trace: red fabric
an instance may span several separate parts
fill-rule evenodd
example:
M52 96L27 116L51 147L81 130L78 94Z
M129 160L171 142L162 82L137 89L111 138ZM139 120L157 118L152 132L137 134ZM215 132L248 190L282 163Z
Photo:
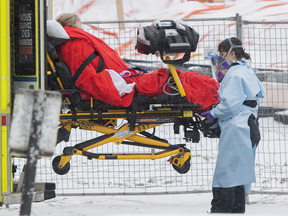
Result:
M217 91L220 85L220 84L213 79L206 75L201 75L195 72L182 72L176 69L178 75L183 87L186 94L187 100L192 104L198 104L203 106L194 110L207 110L211 105L219 103L218 93ZM127 83L136 82L136 87L138 91L138 95L143 95L151 97L164 93L162 89L168 78L168 77L172 76L171 74L167 75L167 69L161 67L159 70L148 74L144 74L139 76L126 78L125 79ZM157 88L152 88L156 91L151 91L151 86ZM166 88L165 91L169 92L170 90Z
M93 52L97 50L103 58L105 63L104 70L99 73L95 73L98 66L99 57L96 57L83 71L75 83L75 86L79 89L90 94L81 93L82 100L89 100L91 94L96 99L115 106L120 106L127 107L131 104L134 93L134 89L130 94L126 94L121 98L109 74L105 69L109 68L119 72L129 68L113 49L110 48L105 42L82 30L77 28L67 26L64 28L71 39L64 43L62 43L58 49L58 54L60 59L70 68L72 76L73 75L85 59Z
M218 91L220 84L210 77L211 76L205 75L201 75L195 72L182 72L178 70L176 70L181 81L183 87L185 91L187 98L190 103L202 105L203 106L195 110L207 110L211 105L215 105L219 103Z
M162 94L164 94L163 87L169 77L166 72L167 70L163 68L164 69L160 69L157 71L146 73L141 73L140 75L132 77L131 76L124 79L128 83L136 83L135 87L136 87L138 95L142 95L150 97L153 97ZM167 86L165 89L166 93L171 91ZM135 73L131 73L131 75L137 74Z
M125 94L121 99L116 89L109 74L105 69L111 69L119 73L129 68L116 52L100 39L80 29L68 26L64 28L71 39L66 42L61 44L58 50L58 53L60 60L67 64L73 75L82 63L90 54L96 50L98 51L104 60L105 64L102 72L96 74L96 70L98 66L99 57L95 58L83 71L77 80L75 84L78 89L87 92L95 98L109 104L116 106L122 106L126 107L130 105L133 99L134 91L129 94ZM187 96L188 101L191 103L203 105L203 106L197 110L206 110L212 105L218 103L218 95L217 91L219 87L219 83L212 79L207 75L200 75L195 72L182 72L177 70L179 77ZM162 68L156 71L147 73L142 73L138 76L125 78L126 82L129 83L135 82L138 95L144 95L149 97L153 97L160 94L164 94L163 87L167 80L170 74L167 74L167 69ZM81 93L82 100L89 100L89 95ZM171 90L166 87L165 91L168 92Z

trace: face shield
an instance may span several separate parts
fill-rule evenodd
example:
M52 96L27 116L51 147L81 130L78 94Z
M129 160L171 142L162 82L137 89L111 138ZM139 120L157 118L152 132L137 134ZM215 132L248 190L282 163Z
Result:
M222 68L219 63L219 57L221 62L222 60L222 58L216 54L215 55L211 57L211 66L213 78L219 82L220 84L225 74L223 70L225 69L226 68L222 69Z
M230 54L234 47L235 48L240 48L243 46L241 45L234 45L231 40L231 38L229 38L230 48L229 50L223 58L219 55L217 54L212 57L211 58L211 65L213 77L215 79L216 79L220 84L223 79L225 74L225 73L223 70L227 69L230 65L231 67L231 63L229 60L225 60L226 57Z

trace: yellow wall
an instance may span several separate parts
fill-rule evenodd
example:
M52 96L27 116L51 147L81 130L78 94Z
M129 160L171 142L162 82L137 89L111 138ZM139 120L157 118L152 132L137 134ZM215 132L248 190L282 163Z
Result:
M8 113L10 113L10 59L10 9L10 5L9 0L1 0L0 7L0 20L1 18L0 27L0 32L1 36L0 41L0 55L1 63L0 67L1 79L1 112Z
M1 203L3 199L2 194L10 191L10 184L8 184L10 178L8 176L8 158L7 145L7 140L8 130L7 126L2 126L2 116L5 115L7 119L7 125L8 123L8 117L10 114L11 103L10 98L10 70L11 72L10 63L10 0L1 0L0 3L0 62L1 60L0 69L0 99L1 97L0 103L1 125L0 142L1 140L0 156L1 154L0 163L1 168L0 177L0 192L1 190L0 199Z

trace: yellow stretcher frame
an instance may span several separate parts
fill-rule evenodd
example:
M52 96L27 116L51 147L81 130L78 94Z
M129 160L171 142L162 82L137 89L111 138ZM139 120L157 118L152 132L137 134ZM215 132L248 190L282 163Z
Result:
M169 69L172 75L178 89L181 96L182 97L186 97L186 94L184 89L180 80L173 64L168 64ZM168 57L167 55L166 60L170 60L169 55Z
M126 109L109 110L106 112L96 113L98 112L83 112L79 111L66 114L60 114L60 122L59 127L64 127L70 134L71 128L80 127L78 129L94 131L105 134L94 139L82 142L71 147L64 147L62 156L57 156L54 158L52 163L53 169L57 174L62 175L66 174L70 168L70 162L72 155L78 155L85 156L89 159L108 160L114 159L112 160L148 159L153 160L168 157L170 156L169 161L177 172L183 174L188 172L190 168L191 152L183 145L170 145L167 141L160 138L151 137L147 137L137 134L164 124L162 123L153 122L154 119L160 116L163 118L193 118L193 110L174 110L167 108L160 108L156 110L152 110L141 112L136 111L133 115L139 117L141 121L134 125L132 130L130 130L131 126L129 122L125 124L119 129L115 129L115 122L119 119L129 119L132 115L132 111L127 112ZM124 144L133 145L151 148L151 153L125 153L115 154L107 153L97 154L88 151L95 148L112 142L117 145ZM181 97L186 97L186 95L177 73L173 65L169 64L170 70L179 90ZM55 66L48 53L47 55L47 59L53 72L49 71L48 74L57 73ZM65 90L59 77L57 76L57 81L61 89ZM69 98L65 96L68 105L71 105ZM93 106L93 100L91 96L91 110ZM99 123L100 117L105 123ZM155 149L161 149L156 152Z
M85 156L89 159L108 160L115 159L113 160L134 159L148 159L153 160L171 156L169 162L174 165L173 167L177 170L178 166L181 174L181 168L185 163L185 173L190 171L186 169L188 165L190 169L190 162L191 156L190 151L183 146L171 145L169 143L151 138L141 136L137 134L149 129L157 127L163 124L137 124L134 131L129 131L130 125L128 122L119 129L91 122L89 119L77 119L77 121L73 121L72 119L60 119L60 126L64 126L69 129L73 127L79 127L79 129L99 132L105 134L102 139L95 138L95 141L89 142L87 146L85 141L72 147L65 147L61 156L61 159L55 164L53 159L53 168L56 173L61 175L65 174L70 170L63 169L71 159L71 155L78 155ZM143 147L147 147L151 148L151 153L132 153L110 154L106 153L100 154L89 152L89 150L112 142L117 145L119 145L124 142L124 140L132 141ZM154 151L159 148L164 150L161 151ZM94 113L93 116L96 117L98 113ZM64 114L66 118L68 114Z
M90 145L80 150L75 147L69 148L68 146L68 150L74 155L80 155L97 159L101 160L114 159L149 159L153 160L170 156L178 154L185 155L184 160L179 159L176 163L174 160L173 164L181 167L190 156L190 151L184 151L184 148L180 147L174 150L169 151L167 150L160 151L155 153L153 149L152 154L146 153L141 153L107 154L96 154L88 152L88 150L92 149L111 142L116 143L114 144L119 145L125 140L133 141L144 144L149 142L149 147L162 148L169 148L171 144L164 142L137 135L137 133L162 125L160 124L140 124L136 126L135 131L131 132L129 130L129 124L124 125L124 126L117 130L106 126L102 126L98 124L93 124L93 127L89 130L91 130L108 135L112 135L100 141ZM59 168L64 167L68 161L66 157L61 157L61 160L59 164ZM79 120L83 123L92 124L87 120ZM80 129L87 130L87 128L79 126ZM75 123L77 122L71 122L72 126L76 126Z

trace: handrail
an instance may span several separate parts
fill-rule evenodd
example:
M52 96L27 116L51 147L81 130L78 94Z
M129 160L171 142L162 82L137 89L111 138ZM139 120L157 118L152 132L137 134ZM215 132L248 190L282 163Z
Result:
M115 24L122 23L137 23L152 22L156 20L154 19L144 19L142 20L124 20L98 21L82 21L83 24L112 24L117 23ZM184 19L181 20L185 21L221 21L225 20L230 21L236 21L236 15L235 17L209 18L202 18ZM288 24L288 21L254 21L242 20L242 24L244 25L253 24Z
M123 23L135 23L152 22L156 20L157 19L144 19L142 20L121 20L103 21L82 21L83 24L102 24ZM221 21L225 20L230 21L235 21L236 19L236 17L225 17L223 18L203 18L185 19L181 19L184 21Z

